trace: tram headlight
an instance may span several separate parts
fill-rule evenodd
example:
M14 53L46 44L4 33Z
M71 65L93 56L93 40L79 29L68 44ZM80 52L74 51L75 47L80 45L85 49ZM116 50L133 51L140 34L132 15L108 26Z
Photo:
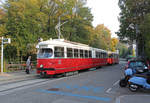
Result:
M43 65L41 63L40 68L43 68Z

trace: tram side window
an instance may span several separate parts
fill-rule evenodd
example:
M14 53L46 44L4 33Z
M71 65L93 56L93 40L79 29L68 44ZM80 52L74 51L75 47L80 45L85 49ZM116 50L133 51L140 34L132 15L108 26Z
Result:
M85 50L85 58L88 58L88 52L89 51Z
M68 57L72 58L73 56L72 48L67 48L67 57Z
M101 52L99 52L99 58L101 58Z
M117 53L115 57L116 59L117 57Z
M92 51L89 51L89 58L93 57L92 56Z
M103 53L101 53L101 58L103 58Z
M100 52L96 52L96 58L100 58L101 56Z
M78 50L78 49L74 49L74 57L77 58L79 57L78 53L79 55Z
M83 50L80 50L80 57L83 58L84 58L84 55Z
M99 56L97 51L96 54L96 58L100 57Z
M116 58L116 54L114 54L114 58Z
M103 53L103 58L105 58L105 53Z
M109 54L109 58L112 58L112 54Z
M105 58L104 53L102 53L103 57L104 58Z
M102 58L102 53L100 51L100 58Z
M102 53L102 58L104 58L104 53Z
M100 58L100 52L98 52L98 58Z
M106 53L104 53L104 58L106 58Z
M108 54L106 52L106 58L108 58Z
M54 53L55 57L64 57L64 47L56 47L54 48L55 52Z

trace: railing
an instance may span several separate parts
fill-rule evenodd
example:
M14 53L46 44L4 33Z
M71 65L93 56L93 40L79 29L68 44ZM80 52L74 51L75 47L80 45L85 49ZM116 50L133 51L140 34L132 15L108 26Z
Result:
M5 64L5 72L10 72L14 71L25 70L26 68L26 61L22 61L21 63L13 63ZM36 69L36 61L31 61L31 69Z

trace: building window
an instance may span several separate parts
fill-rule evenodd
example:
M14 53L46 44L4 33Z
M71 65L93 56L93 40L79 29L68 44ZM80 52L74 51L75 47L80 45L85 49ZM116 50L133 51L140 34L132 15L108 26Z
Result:
M72 58L73 56L73 52L72 48L67 48L67 57Z
M55 47L54 49L54 53L55 57L64 57L64 47Z

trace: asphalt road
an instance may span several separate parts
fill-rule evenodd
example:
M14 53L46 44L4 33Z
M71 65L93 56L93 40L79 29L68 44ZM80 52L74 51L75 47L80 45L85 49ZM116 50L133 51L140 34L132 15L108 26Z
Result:
M99 69L86 71L82 72L77 75L67 77L55 78L50 78L42 79L36 78L34 79L8 83L4 84L0 84L0 103L143 103L149 103L150 101L149 95L150 97L150 92L146 91L140 91L135 93L131 92L128 88L120 88L118 84L121 77L123 77L123 68L126 62L122 61L119 63L121 64L109 66L105 66Z

